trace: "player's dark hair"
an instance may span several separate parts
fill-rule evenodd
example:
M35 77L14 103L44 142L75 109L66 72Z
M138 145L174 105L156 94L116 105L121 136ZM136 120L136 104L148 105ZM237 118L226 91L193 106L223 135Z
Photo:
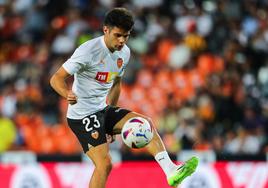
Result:
M132 30L132 28L134 24L133 16L131 13L131 12L124 8L114 8L106 14L104 21L104 25L107 26L116 27L126 30L124 31L128 31Z

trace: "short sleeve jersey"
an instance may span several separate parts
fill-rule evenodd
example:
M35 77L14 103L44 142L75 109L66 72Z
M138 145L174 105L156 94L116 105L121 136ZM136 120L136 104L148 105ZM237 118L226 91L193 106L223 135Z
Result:
M106 45L104 41L104 36L103 36L87 41L77 48L73 54L62 66L69 74L74 75L74 80L72 90L76 95L78 99L76 104L68 106L67 117L71 119L81 119L86 116L101 110L107 106L106 102L106 98L111 87L112 87L114 79L118 76L121 77L123 74L130 57L130 52L129 48L125 45L120 51L110 52Z

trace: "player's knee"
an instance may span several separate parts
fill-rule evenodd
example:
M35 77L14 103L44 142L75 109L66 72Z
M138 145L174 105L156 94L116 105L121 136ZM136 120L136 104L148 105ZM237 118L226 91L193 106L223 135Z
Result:
M112 169L112 163L110 159L109 160L105 160L102 165L104 170L108 173L110 173L110 172Z
M102 158L104 159L102 160L97 164L96 165L96 170L105 171L103 172L109 173L110 173L110 172L112 169L112 164L111 157L104 157L106 158Z
M154 130L155 128L153 122L153 120L149 117L145 116L147 117L144 117L149 123Z

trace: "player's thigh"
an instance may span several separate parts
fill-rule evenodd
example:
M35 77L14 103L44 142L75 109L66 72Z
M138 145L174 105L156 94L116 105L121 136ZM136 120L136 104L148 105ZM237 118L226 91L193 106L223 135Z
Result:
M129 112L128 114L124 116L121 120L117 122L113 129L114 134L120 134L124 124L126 124L124 123L130 119L130 118L137 117L141 117L146 119L150 122L148 123L151 123L151 119L148 117L144 115L134 112Z
M131 112L131 111L127 109L114 106L108 106L106 109L105 119L105 123L106 133L111 135L116 134L118 134L114 132L114 128L116 124L122 120L125 116Z
M102 167L100 166L107 168L111 168L112 163L111 162L111 157L109 153L109 145L106 143L104 143L95 147L90 147L88 151L86 153L87 155L92 161L96 167Z

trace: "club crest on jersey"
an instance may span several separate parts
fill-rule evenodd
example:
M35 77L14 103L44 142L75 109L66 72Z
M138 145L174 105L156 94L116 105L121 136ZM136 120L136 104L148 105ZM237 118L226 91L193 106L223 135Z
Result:
M99 135L99 132L95 130L94 129L91 133L92 138L97 139L98 139Z
M123 59L122 58L118 58L117 60L117 64L118 68L121 68L123 64Z

